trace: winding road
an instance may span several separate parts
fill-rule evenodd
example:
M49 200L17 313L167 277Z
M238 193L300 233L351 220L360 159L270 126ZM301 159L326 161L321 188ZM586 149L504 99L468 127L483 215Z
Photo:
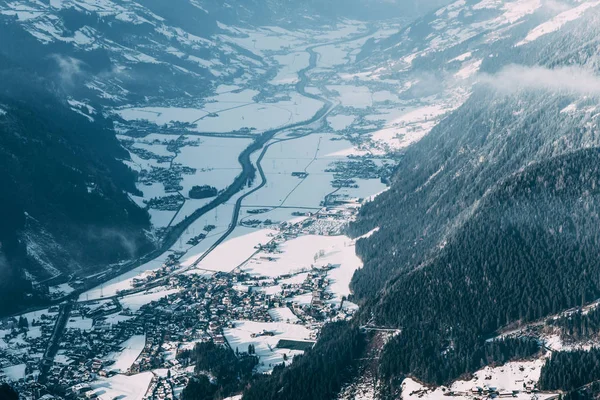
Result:
M275 144L304 137L314 133L312 132L281 139L268 143L275 135L281 132L296 128L313 124L323 119L335 108L332 101L306 91L309 80L307 73L317 67L318 55L313 49L324 46L343 43L360 39L370 35L374 32L371 29L369 32L356 37L351 38L328 43L319 44L311 46L306 49L310 56L308 66L298 72L299 80L295 87L297 92L304 96L323 102L324 106L309 120L289 125L271 130L264 133L251 145L242 152L238 159L243 168L243 172L236 179L236 181L241 180L242 187L254 173L254 168L250 160L250 155L262 147L262 151L256 162L256 167L259 173L261 179L261 183L250 191L239 197L235 204L231 222L227 230L196 260L186 269L190 269L194 268L231 235L238 223L241 207L244 199L264 187L267 183L267 179L261 164L262 160L270 147ZM196 220L194 217L190 224ZM226 202L233 196L229 196Z
M261 180L260 184L237 199L231 221L227 230L196 260L187 269L194 268L206 257L229 237L238 224L241 209L244 199L264 187L267 183L267 179L263 169L261 163L271 145L300 138L315 133L311 131L303 134L271 141L279 133L293 129L311 125L323 120L335 107L334 103L330 100L305 91L310 80L307 75L310 70L316 68L319 56L314 49L319 47L344 43L354 41L372 35L375 30L371 28L368 32L349 38L314 45L306 48L310 56L308 66L298 72L299 80L295 86L295 90L303 96L320 101L324 104L315 115L308 120L294 123L270 130L264 132L238 156L238 162L242 167L242 171L226 189L220 193L208 204L198 209L178 224L171 227L163 239L160 246L136 260L116 267L102 277L101 281L89 280L86 286L55 302L66 301L61 307L51 340L48 345L42 365L40 379L44 380L52 363L73 305L82 293L128 271L146 263L158 257L170 249L187 229L197 220L209 212L228 201L254 179L257 169ZM262 149L256 163L256 169L251 160L252 154Z
M314 50L319 47L345 43L355 41L371 35L377 30L370 28L367 32L351 37L313 45L304 50L309 53L309 65L298 72L299 79L295 86L295 90L303 96L322 102L323 106L312 118L266 131L256 138L238 157L238 161L243 170L226 189L220 193L209 203L198 209L178 224L171 226L158 247L138 259L116 267L104 275L100 281L88 281L85 287L59 300L75 299L82 293L107 281L159 257L173 246L184 232L197 220L209 212L228 201L245 187L255 176L257 169L261 178L261 182L256 188L237 199L231 222L227 230L223 234L193 265L196 265L209 254L231 234L238 222L242 200L266 185L267 179L262 169L261 162L270 145L286 140L292 140L313 133L286 138L273 143L268 143L275 135L284 131L311 125L325 118L333 110L334 105L331 100L306 91L309 81L308 72L316 68L319 56ZM257 160L256 169L251 160L251 155L262 148L262 152Z

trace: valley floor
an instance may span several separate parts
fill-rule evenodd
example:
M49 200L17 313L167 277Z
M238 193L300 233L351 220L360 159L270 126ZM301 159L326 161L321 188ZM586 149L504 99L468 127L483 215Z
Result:
M394 75L360 64L359 53L369 39L386 37L398 32L399 22L366 23L347 20L331 30L294 32L279 28L233 29L218 38L224 43L239 46L264 62L259 67L234 79L216 84L211 95L200 99L182 99L175 104L132 104L111 110L122 121L116 125L118 138L131 155L125 163L140 174L137 186L142 195L130 198L150 212L153 238L162 245L156 258L124 262L88 276L74 276L68 281L50 288L50 296L60 304L0 322L0 379L12 382L22 392L33 393L38 381L54 383L71 392L95 394L102 399L177 398L196 369L188 353L197 343L210 341L230 347L236 354L253 353L259 357L257 372L270 373L277 364L287 364L314 344L325 322L350 319L359 307L348 300L352 275L363 265L355 252L356 240L344 235L346 225L355 218L361 205L386 189L385 183L405 148L425 136L445 115L461 106L471 93L472 80L483 60L467 52L452 60L455 73L441 89L427 97L407 94L421 83L409 66L417 54L392 64ZM539 380L540 360L481 370L469 381L458 381L449 388L428 389L410 378L403 382L405 400L453 395L474 398L494 386L500 393L527 399L533 396L526 388ZM365 360L361 381L343 388L341 398L375 398L377 385L373 365L390 332L379 332ZM208 196L194 196L193 191L206 191ZM550 398L553 394L536 394L537 398Z
M132 197L141 207L148 207L157 238L173 227L186 224L176 242L157 258L109 279L110 271L77 278L50 289L53 297L60 298L96 281L100 284L79 294L70 307L57 306L22 315L29 325L16 330L6 321L0 336L0 374L26 392L33 380L59 381L71 391L92 391L102 398L140 399L161 393L168 398L177 397L194 368L178 356L198 342L210 340L230 346L235 352L247 352L251 344L260 361L256 371L269 373L276 364L287 363L315 342L323 322L350 318L358 307L347 300L352 273L362 265L354 250L355 241L342 234L346 223L353 219L361 204L387 188L381 181L394 166L394 154L371 142L368 136L359 139L345 134L352 123L367 113L372 104L356 104L354 86L324 86L336 75L334 66L349 63L366 38L389 33L389 28L373 29L351 20L339 30L322 37L323 46L301 41L293 51L283 47L287 39L281 39L269 60L279 71L273 82L281 100L255 101L258 91L243 84L218 86L214 97L205 99L199 109L164 106L122 108L115 111L135 128L140 118L156 124L145 136L128 136L128 126L119 127L119 138L132 155L128 165L140 173L139 187L144 197ZM244 172L237 158L261 134L270 138L248 158L257 173L250 183L198 217L198 210L214 202L216 198L194 199L188 195L193 186L212 186L221 194ZM395 101L391 92L375 89L373 98ZM194 123L195 129L180 131L169 125L176 123ZM328 52L333 45L335 58Z

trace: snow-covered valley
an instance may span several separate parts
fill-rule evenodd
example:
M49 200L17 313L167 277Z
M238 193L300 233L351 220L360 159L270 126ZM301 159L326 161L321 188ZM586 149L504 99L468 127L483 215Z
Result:
M157 257L110 278L110 273L95 273L54 288L57 297L68 295L75 289L98 281L97 285L79 294L68 311L65 307L39 311L53 325L67 318L60 339L31 334L33 326L19 343L7 337L0 340L8 356L20 363L3 367L4 375L15 381L40 374L40 370L19 369L24 353L56 341L59 349L52 357L54 365L76 365L82 335L108 335L114 345L99 347L95 357L105 378L82 377L81 382L102 397L140 398L151 394L159 380L156 369L169 369L172 376L185 376L187 370L176 356L196 342L211 339L244 351L252 344L260 363L257 371L266 372L303 351L279 346L286 341L313 344L324 321L350 318L358 307L347 300L352 273L362 265L354 251L354 241L343 234L344 226L353 218L361 204L387 188L381 181L393 169L395 154L368 145L331 127L329 120L344 104L353 104L352 87L338 86L334 96L327 88L329 79L336 74L333 66L352 62L352 53L358 50L366 38L396 32L388 27L376 28L351 20L330 31L297 34L269 29L245 33L254 38L250 44L236 38L237 44L248 48L277 74L268 93L242 81L217 86L213 95L199 100L196 107L165 104L120 106L109 112L118 117L118 138L132 157L124 163L139 173L138 188L143 195L130 198L149 211L156 240L160 242L171 229L184 225L174 242ZM140 323L167 310L181 316L191 313L206 322L183 332L172 323L141 329ZM342 60L324 63L321 53L329 43L344 45ZM240 155L261 136L268 138L247 156L255 175L249 180ZM196 199L192 192L193 187L214 187L214 192ZM373 98L394 101L392 93L376 93ZM71 100L85 114L86 102ZM281 35L298 36L294 48L288 48L291 38ZM231 188L242 175L245 183L235 190ZM154 351L154 345L160 336L161 345ZM235 40L223 34L220 40ZM173 340L162 338L168 331ZM125 375L134 375L124 383ZM33 324L34 317L24 316ZM352 107L344 112L353 115ZM153 371L154 378L144 371Z
M39 381L67 382L68 389L104 399L178 398L195 369L190 353L196 344L212 341L237 353L258 356L257 372L268 374L314 345L325 323L351 319L360 307L352 302L351 278L364 264L355 252L358 239L347 236L346 226L357 217L359 208L387 189L391 174L407 148L421 139L468 100L478 84L490 84L496 75L480 72L497 54L497 41L506 40L514 51L536 44L599 6L595 1L575 2L567 9L546 11L544 2L531 0L455 2L425 19L428 34L412 33L401 20L366 22L345 19L322 27L234 26L219 22L211 33L202 38L137 4L125 10L121 1L2 2L1 14L15 19L29 36L45 45L70 46L83 53L102 49L116 66L108 73L89 74L77 61L60 59L59 65L75 68L75 78L86 80L86 90L69 95L68 107L89 119L112 118L119 143L130 153L123 163L137 173L136 190L128 198L149 213L152 227L147 233L158 249L140 259L127 259L101 270L65 273L55 270L48 296L55 304L0 322L0 377L27 391ZM480 369L469 380L460 380L446 387L430 388L411 378L404 378L402 399L477 398L486 390L529 400L547 353L540 358ZM127 47L128 39L98 35L92 27L68 28L61 12L69 5L101 14L112 23L150 26L149 40ZM367 381L349 383L339 398L376 398L374 383ZM563 108L564 115L591 113L584 97ZM138 72L160 68L160 79L133 78ZM548 342L549 351L564 347L556 337ZM554 392L535 395L542 399L554 398ZM424 186L445 168L442 164ZM378 226L364 237L378 233Z

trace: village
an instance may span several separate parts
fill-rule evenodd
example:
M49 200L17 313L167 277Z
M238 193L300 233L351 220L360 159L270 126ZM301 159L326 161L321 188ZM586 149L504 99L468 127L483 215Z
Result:
M312 264L299 266L293 271L269 277L247 272L243 265L229 272L213 272L182 268L175 254L160 268L134 281L131 289L123 290L115 296L86 301L81 299L73 304L55 355L50 357L49 345L64 304L14 318L5 319L0 324L0 373L9 376L24 399L37 399L49 394L58 398L105 398L102 382L109 382L115 378L140 376L147 372L152 374L151 384L146 387L145 398L175 399L194 372L193 360L188 356L196 343L210 341L230 348L237 353L248 350L247 342L252 344L259 358L258 372L268 372L277 364L291 362L293 356L312 346L316 340L319 329L325 322L350 318L358 308L344 298L335 302L330 273L341 266L319 261L324 254L322 250L314 255ZM269 227L276 230L268 242L256 246L256 263L276 263L286 242L305 235L330 236L341 234L345 225L357 211L360 200L332 197L328 205L316 213L307 213L297 222L283 222ZM250 321L258 326L254 331L240 338L235 328ZM261 341L268 341L267 346L261 346ZM43 365L48 365L47 371L43 372Z

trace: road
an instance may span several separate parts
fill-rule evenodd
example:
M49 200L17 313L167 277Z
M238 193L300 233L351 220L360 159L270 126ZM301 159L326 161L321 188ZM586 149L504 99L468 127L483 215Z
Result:
M304 96L320 101L324 104L315 115L308 120L290 124L264 132L238 156L238 162L242 167L242 171L226 189L215 197L210 203L198 209L183 221L171 228L163 239L161 245L151 252L136 260L116 268L102 277L102 282L92 282L83 289L78 290L59 300L67 302L61 304L60 312L50 341L43 359L40 380L44 379L52 363L72 308L74 303L81 293L110 279L148 262L158 257L172 247L183 233L197 220L212 210L228 201L254 179L257 169L261 180L260 184L237 199L229 228L186 270L193 268L229 237L238 224L242 203L245 198L264 187L268 181L260 163L271 145L313 134L313 132L277 140L270 142L278 133L314 124L323 120L334 109L333 101L305 91L309 81L308 72L317 67L318 55L313 49L324 46L343 43L360 39L372 34L375 30L370 30L366 33L354 37L311 46L306 49L310 56L308 66L298 72L299 80L295 87L296 91ZM251 160L252 154L262 149L255 168Z
M58 317L57 318L52 335L41 362L40 373L38 379L40 383L44 383L48 372L53 363L54 358L59 349L60 338L68 321L74 302L70 301L65 303L61 304Z
M197 220L209 212L228 201L245 187L247 183L254 179L257 168L262 180L260 185L237 200L230 227L201 257L204 258L229 236L237 224L243 198L261 188L267 183L260 163L269 145L267 144L275 135L284 131L311 125L325 118L333 108L333 101L305 91L311 79L306 74L317 66L318 56L314 49L319 47L344 43L361 39L374 33L375 29L371 28L365 33L352 37L325 43L316 44L306 48L309 55L309 65L298 72L299 80L295 86L295 90L302 95L323 102L323 107L309 120L294 123L270 130L263 133L238 156L238 161L242 168L242 171L229 186L209 203L198 209L177 225L172 226L163 239L160 246L143 257L114 269L111 273L103 277L102 281L106 281L148 262L158 257L175 245L180 236ZM253 153L263 149L255 168L250 158ZM84 289L70 295L69 298L73 298L86 290L99 285L102 282L95 282ZM282 140L292 140L301 136L296 137Z
M305 96L323 102L324 106L310 120L275 129L264 133L261 137L265 140L261 142L262 151L256 162L256 168L258 171L261 179L261 183L250 191L239 197L235 204L231 222L225 232L196 260L186 269L193 269L215 249L229 237L238 224L241 207L244 199L264 187L267 183L267 179L261 164L262 160L270 147L275 144L304 137L313 133L313 132L277 140L267 143L278 133L303 126L310 125L322 120L334 109L334 105L331 100L306 92L306 87L309 81L307 73L317 66L318 56L314 49L322 46L342 43L359 39L363 37L371 35L372 31L367 33L350 39L346 39L324 44L320 44L308 47L306 50L310 56L308 66L298 72L299 80L296 86L296 91ZM251 154L255 151L254 149L246 154L247 150L254 147L255 142L243 152L238 159L244 168L247 164L254 171L250 158Z

